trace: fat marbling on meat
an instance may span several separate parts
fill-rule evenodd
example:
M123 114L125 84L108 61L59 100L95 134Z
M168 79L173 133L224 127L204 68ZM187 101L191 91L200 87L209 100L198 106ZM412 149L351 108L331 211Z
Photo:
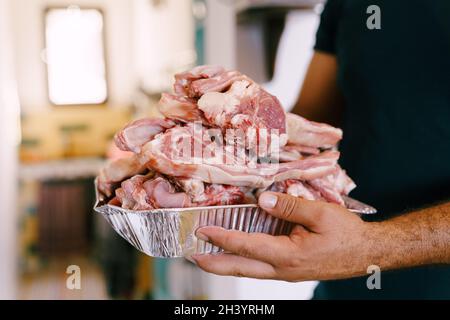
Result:
M302 117L285 112L277 98L269 93L247 76L237 71L225 69L219 66L199 66L176 75L172 93L163 93L158 105L164 119L143 119L132 122L116 134L115 140L119 149L135 152L134 156L126 160L110 163L99 175L99 190L109 197L113 197L113 203L130 209L141 210L152 208L223 205L256 202L255 196L266 189L286 193L309 200L334 202L344 206L343 195L347 195L356 185L338 165L339 152L333 150L342 138L342 131L329 125L310 121ZM227 145L231 140L235 145Z

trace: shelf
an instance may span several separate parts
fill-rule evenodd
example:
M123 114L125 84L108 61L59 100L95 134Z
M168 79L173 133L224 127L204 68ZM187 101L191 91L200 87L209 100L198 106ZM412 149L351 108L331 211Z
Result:
M105 165L106 160L99 158L76 158L70 159L49 161L33 164L21 164L19 168L19 176L21 180L38 180L42 181L47 180L69 180L92 177L96 176L101 168Z

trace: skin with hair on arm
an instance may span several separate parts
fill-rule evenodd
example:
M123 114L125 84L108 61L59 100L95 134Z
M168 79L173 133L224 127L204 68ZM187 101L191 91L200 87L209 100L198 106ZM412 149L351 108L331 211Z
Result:
M229 231L216 227L205 227L196 231L199 237L223 248L229 253L214 255L200 255L192 257L201 269L217 274L292 281L339 279L365 275L369 265L377 265L383 270L395 269L430 264L450 264L450 202L407 214L379 223L367 223L344 208L333 204L304 200L283 194L265 193L259 199L259 205L272 215L295 223L296 225L289 236L273 236L262 234L249 234L237 231ZM311 62L297 103L293 112L314 121L337 125L342 113L343 99L337 85L337 61L335 56L327 53L315 52ZM269 201L270 195L275 196L276 201ZM275 204L272 209L270 203Z
M431 264L450 264L450 202L377 223L365 222L356 215L337 205L323 202L309 201L283 194L267 192L259 197L259 205L273 216L296 224L289 236L274 236L263 234L250 234L243 232L226 230L219 227L201 227L197 232L198 237L224 249L227 253L215 255L197 255L192 258L205 271L221 275L292 281L343 279L367 274L367 268L371 265L377 265L383 270L387 270Z

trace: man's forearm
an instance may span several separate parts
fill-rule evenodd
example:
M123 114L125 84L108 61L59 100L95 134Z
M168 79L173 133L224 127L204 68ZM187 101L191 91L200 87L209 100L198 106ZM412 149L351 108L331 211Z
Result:
M403 215L380 223L374 223L370 237L369 257L374 261L370 263L380 266L381 269L387 270L431 264L445 264L450 263L450 202Z

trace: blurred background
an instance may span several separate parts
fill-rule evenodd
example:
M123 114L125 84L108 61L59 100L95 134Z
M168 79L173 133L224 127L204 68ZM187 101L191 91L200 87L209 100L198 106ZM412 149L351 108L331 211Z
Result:
M218 64L247 74L277 96L288 111L295 103L310 59L322 4L320 0L262 1L238 0L0 0L0 178L0 299L309 299L316 283L289 284L282 282L219 277L206 274L184 259L154 259L141 254L114 232L104 220L92 210L95 201L93 179L108 158L118 156L110 141L115 132L132 119L157 114L156 104L162 92L171 90L173 74L200 64ZM78 266L80 273L80 290L67 285L71 272L69 266Z

